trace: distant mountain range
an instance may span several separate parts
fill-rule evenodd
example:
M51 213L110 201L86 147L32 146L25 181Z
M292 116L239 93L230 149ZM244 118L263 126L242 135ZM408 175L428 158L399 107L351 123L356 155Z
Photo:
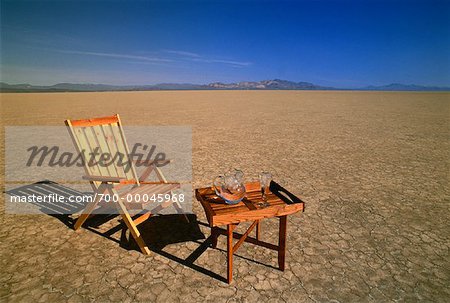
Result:
M136 91L159 90L188 90L207 89L207 86L203 85L187 84L179 84L165 83L153 85L127 85L123 86L100 84L88 84L60 83L49 86L38 86L27 84L15 84L11 85L0 81L0 91L5 92L73 92L118 91Z
M408 85L396 83L392 83L392 84L381 86L368 86L362 89L363 90L387 91L450 91L450 87L423 86L417 85L412 84Z
M84 84L62 83L49 86L38 86L27 84L8 84L0 81L0 92L78 92L111 91L137 91L160 90L361 90L384 91L450 91L450 87L437 87L414 85L407 85L395 83L383 86L370 86L354 89L338 88L322 86L307 82L296 82L277 79L272 80L266 80L255 82L221 83L217 82L204 85L187 83L183 84L171 83L164 83L152 85L127 85L123 86L100 84Z
M335 88L316 85L308 82L294 82L285 80L276 79L272 80L266 80L255 82L244 82L224 84L219 82L213 83L207 85L209 89L234 89L243 90L247 89L252 90L324 90L337 89Z

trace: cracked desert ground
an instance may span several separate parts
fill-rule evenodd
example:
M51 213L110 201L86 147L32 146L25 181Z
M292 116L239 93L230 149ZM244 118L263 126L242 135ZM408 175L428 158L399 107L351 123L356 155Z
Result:
M139 227L151 237L160 229L153 239L155 252L146 257L131 246L119 245L120 231L108 238L85 228L76 233L58 218L47 215L5 215L3 194L0 217L0 300L12 302L96 301L219 302L385 302L448 301L450 297L450 178L450 93L420 92L274 91L155 91L147 92L51 93L1 94L1 125L63 125L63 120L120 114L124 125L191 125L193 132L193 187L209 186L213 177L229 167L240 167L251 180L263 169L272 172L274 179L306 201L306 212L288 218L286 271L276 270L276 253L245 242L234 258L234 281L229 286L216 276L226 276L225 237L220 237L217 249L206 249L191 266L184 261L205 239L167 245L158 251L158 236L163 240L190 230L177 218L153 218ZM277 243L278 221L273 219L263 222L262 240ZM200 222L206 222L202 207L195 201L193 208ZM119 224L116 218L94 229L101 232ZM207 237L211 230L201 224L200 231Z

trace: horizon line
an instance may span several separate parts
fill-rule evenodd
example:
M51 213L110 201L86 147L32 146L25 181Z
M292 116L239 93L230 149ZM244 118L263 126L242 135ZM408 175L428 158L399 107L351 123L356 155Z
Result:
M411 86L415 86L431 88L446 88L450 89L450 84L445 85L429 84L404 83L398 82L392 82L378 85L372 84L356 87L334 86L322 85L316 84L312 82L306 81L299 81L282 79L276 78L271 79L255 80L249 80L229 82L215 81L210 82L206 83L178 82L157 82L153 84L114 84L95 82L66 82L64 81L52 84L45 84L41 85L37 84L33 84L26 82L13 83L9 82L0 81L0 83L9 85L13 86L18 85L28 85L36 87L50 87L55 86L60 84L81 85L100 85L120 87L128 87L132 86L137 87L149 86L166 85L170 84L177 85L185 85L206 86L218 83L228 85L232 84L247 83L256 83L264 81L285 81L295 83L308 83L319 87L333 89L341 89L348 90L366 88L374 87L375 88L389 86L394 85ZM264 90L262 89L256 89L259 90Z

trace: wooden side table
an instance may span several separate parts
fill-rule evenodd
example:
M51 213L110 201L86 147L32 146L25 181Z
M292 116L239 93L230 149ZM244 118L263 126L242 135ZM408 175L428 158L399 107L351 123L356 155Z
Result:
M228 266L227 275L227 280L230 284L232 280L233 255L244 241L278 251L278 263L280 270L284 271L285 265L285 261L287 222L287 215L299 212L304 210L304 202L300 199L286 190L273 180L270 185L270 192L267 196L269 206L260 209L256 204L262 201L262 196L259 182L246 183L246 196L242 201L235 205L227 205L224 200L217 196L213 188L209 187L196 189L196 198L202 205L205 211L211 229L212 247L215 248L217 244L217 239L219 235L223 234L227 236L227 262ZM265 218L272 218L278 216L280 220L279 231L279 240L278 245L271 244L260 240L260 222ZM240 222L254 221L243 235L233 232ZM249 235L256 226L256 238L249 237ZM233 238L239 239L233 246ZM228 227L225 229L218 227L224 225Z

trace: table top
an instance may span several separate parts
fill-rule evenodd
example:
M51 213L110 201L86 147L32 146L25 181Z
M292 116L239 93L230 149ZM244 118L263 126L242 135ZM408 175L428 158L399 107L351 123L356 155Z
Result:
M199 188L195 190L197 200L201 203L205 211L209 223L211 227L249 221L253 221L261 219L289 215L304 210L304 202L286 190L277 183L272 181L270 187L270 191L267 195L267 201L270 205L261 209L256 204L262 201L261 187L259 182L250 182L245 184L246 190L246 197L240 202L234 205L226 204L224 200L217 195L212 187Z

